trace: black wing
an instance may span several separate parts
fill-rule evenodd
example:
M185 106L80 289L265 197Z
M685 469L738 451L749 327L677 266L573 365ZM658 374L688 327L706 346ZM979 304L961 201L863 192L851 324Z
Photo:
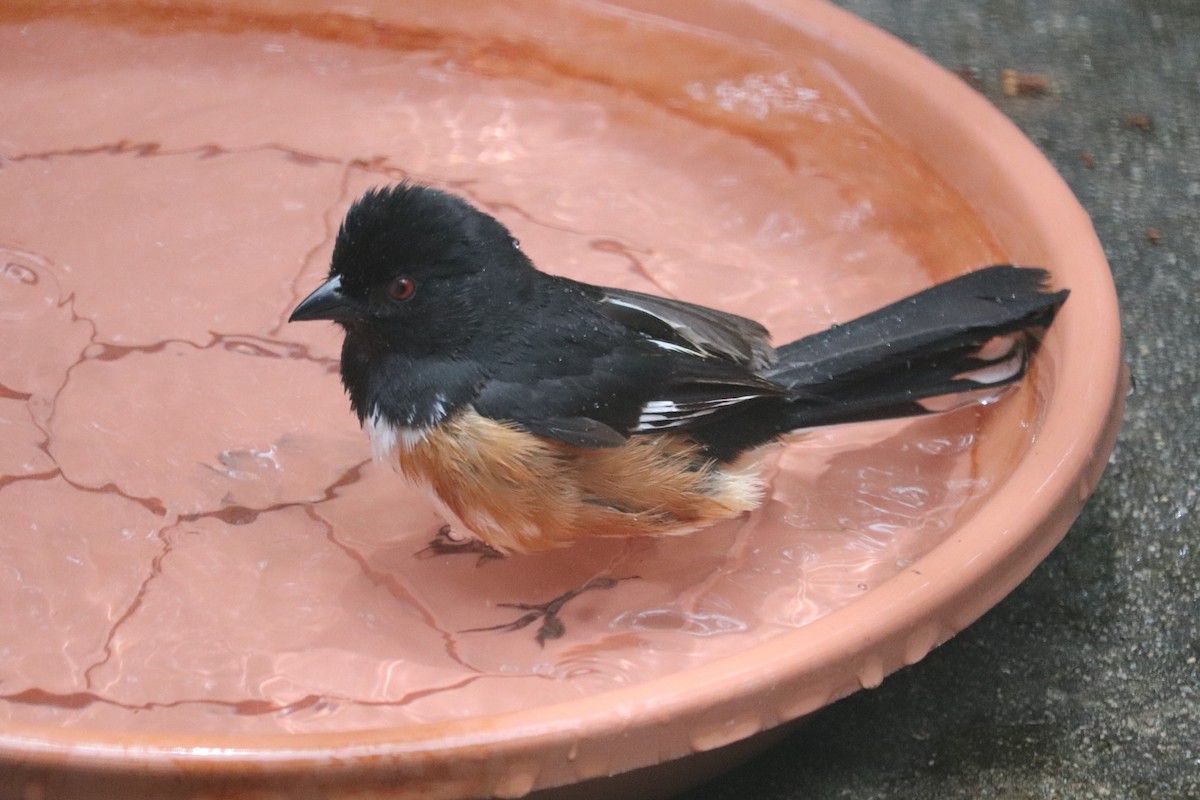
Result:
M603 288L598 311L665 348L675 348L699 357L729 360L754 372L775 362L775 352L768 342L769 333L765 327L753 320L691 303L622 289Z
M744 403L761 398L784 396L785 389L753 371L774 359L763 328L751 320L686 303L621 290L599 289L559 279L551 285L540 316L544 323L535 331L526 331L496 351L495 366L475 401L476 410L488 417L515 421L534 433L581 447L607 447L621 444L629 435L688 429L707 424Z

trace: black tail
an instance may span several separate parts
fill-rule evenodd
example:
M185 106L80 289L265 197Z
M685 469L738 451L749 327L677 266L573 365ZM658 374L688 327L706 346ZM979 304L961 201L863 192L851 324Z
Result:
M989 267L942 283L857 319L777 348L778 360L765 374L794 392L788 411L787 429L914 415L944 410L1020 380L1041 338L1070 292L1046 290L1049 275L1044 270L1002 265Z

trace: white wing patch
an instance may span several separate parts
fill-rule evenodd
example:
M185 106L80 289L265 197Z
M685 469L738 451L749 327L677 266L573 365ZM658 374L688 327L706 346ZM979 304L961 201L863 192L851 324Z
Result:
M637 425L632 432L648 432L678 427L736 404L761 397L758 393L734 397L729 397L690 403L680 403L670 400L653 400L643 404Z
M610 307L608 315L644 336L654 345L666 350L683 353L698 358L728 360L755 371L775 362L775 353L768 343L768 332L762 325L748 318L683 301L649 295L633 291L607 288L600 305Z
M682 346L676 343L668 342L651 338L650 343L664 350L683 353L693 355L704 358L710 355L699 350Z
M675 321L653 312L642 306L614 297L609 296L604 298L603 302L629 309L655 318L664 323L679 334L686 341L690 341L688 328ZM709 358L713 355L697 347L686 347L678 343L649 338L651 343L665 350L684 353L703 358Z

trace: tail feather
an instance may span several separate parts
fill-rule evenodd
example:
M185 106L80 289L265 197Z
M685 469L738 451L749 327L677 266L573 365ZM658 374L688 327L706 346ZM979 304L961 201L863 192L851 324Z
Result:
M791 396L788 426L796 428L929 413L955 406L956 397L972 403L1021 379L1045 332L1070 292L1047 290L1048 273L1040 269L998 264L942 283L854 320L777 348L778 358L765 376L787 387Z

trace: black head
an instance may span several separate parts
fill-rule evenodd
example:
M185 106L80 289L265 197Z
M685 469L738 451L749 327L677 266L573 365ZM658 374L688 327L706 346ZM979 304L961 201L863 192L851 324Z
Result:
M404 183L370 190L351 206L336 239L328 281L297 306L288 321L325 319L338 322L348 333L398 353L452 355L480 337L495 337L492 327L504 321L527 295L536 272L504 225L456 196L421 185Z

